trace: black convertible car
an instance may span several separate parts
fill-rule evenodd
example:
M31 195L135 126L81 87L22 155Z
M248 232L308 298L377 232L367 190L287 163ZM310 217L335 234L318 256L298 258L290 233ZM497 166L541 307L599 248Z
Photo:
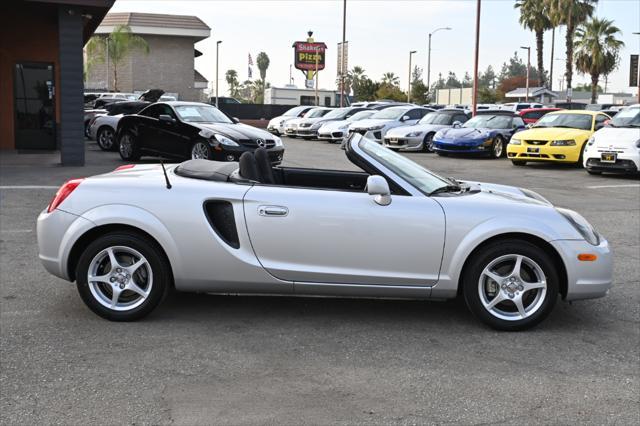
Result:
M285 149L280 138L260 129L239 123L211 105L202 103L173 101L157 103L148 106L137 114L125 116L119 121L116 137L119 145L120 157L126 161L135 161L144 155L169 157L182 160L187 159L207 159L221 161L237 161L243 152L253 151L259 147L266 148L272 163L281 163Z

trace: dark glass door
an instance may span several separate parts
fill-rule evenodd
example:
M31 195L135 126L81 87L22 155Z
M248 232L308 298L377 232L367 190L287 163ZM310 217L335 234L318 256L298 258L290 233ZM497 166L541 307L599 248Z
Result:
M53 63L19 63L15 65L14 88L15 122L15 149L37 149L52 150L56 149L55 99L54 72Z

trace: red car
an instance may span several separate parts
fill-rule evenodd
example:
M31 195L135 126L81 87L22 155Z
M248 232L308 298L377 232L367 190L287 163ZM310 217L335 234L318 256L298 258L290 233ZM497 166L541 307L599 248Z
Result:
M526 124L532 124L536 122L545 115L550 112L561 110L561 108L533 108L529 109L523 109L517 112L521 117Z

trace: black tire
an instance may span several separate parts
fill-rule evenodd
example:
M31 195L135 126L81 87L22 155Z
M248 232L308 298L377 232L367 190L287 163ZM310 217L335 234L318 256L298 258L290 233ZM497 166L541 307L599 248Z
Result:
M527 163L527 161L519 160L511 160L512 164L515 166L525 166Z
M286 135L289 137L294 139L298 137L295 135Z
M584 153L586 149L587 143L585 142L582 147L580 153L578 161L576 164L576 167L581 168L585 167L584 166L583 164L584 158Z
M90 120L86 120L84 123L84 134L86 138L90 139L90 128L89 123L90 125Z
M462 290L467 305L473 314L484 323L497 330L512 331L525 330L535 326L547 317L555 305L559 291L559 275L550 256L541 248L524 240L508 239L493 242L479 250L466 262L462 278ZM524 256L523 264L531 271L536 270L526 262L533 261L544 275L543 279L546 284L546 292L542 289L524 290L512 287L514 284L502 282L497 284L497 292L493 283L483 276L483 271L494 262L498 261L504 257L513 256ZM494 286L495 297L501 296L502 301L495 305L496 311L492 314L481 299L481 291L489 291L487 285ZM512 311L517 311L515 300L521 298L526 314L524 318ZM509 279L509 272L496 274L502 278ZM505 268L514 270L508 265L509 260L505 260ZM500 318L499 315L512 315L512 317ZM524 284L530 281L525 280L520 282ZM528 276L535 274L528 272ZM493 298L486 302L493 302Z
M503 157L506 155L506 147L504 143L504 139L500 136L497 136L494 140L494 141L491 147L491 158L496 159Z
M433 151L433 139L434 133L428 133L425 137L423 141L422 150L422 152L428 153L432 153Z
M121 133L118 138L118 150L121 157L124 161L138 161L141 156L140 149L134 135L131 131L128 130Z
M588 174L593 175L600 175L603 173L600 171L591 170L587 169Z
M172 286L172 273L167 261L159 246L153 241L146 237L137 233L121 232L112 232L99 237L86 248L79 259L76 270L77 286L80 295L84 303L96 314L111 321L132 321L140 319L152 312L163 300ZM103 305L100 301L100 295L108 294L109 289L113 293L113 287L118 286L117 281L113 284L106 283L100 283L100 288L96 282L88 283L89 268L94 267L95 259L99 256L109 256L101 253L111 247L117 248L113 251L128 249L143 255L147 262L137 270L145 268L147 280L150 276L152 281L147 281L146 287L139 281L135 283L149 292L142 300L138 294L126 288L120 292L117 300L123 300L123 303L133 303L131 309L125 310L117 310ZM135 281L136 271L131 278L131 282ZM126 256L117 260L122 263ZM152 273L147 272L147 266Z
M115 130L108 126L102 126L98 131L96 137L96 141L101 150L106 151L113 151L118 148L115 142Z
M191 159L206 159L211 160L213 157L213 153L210 146L208 142L203 140L201 140L193 143L190 149L189 154Z

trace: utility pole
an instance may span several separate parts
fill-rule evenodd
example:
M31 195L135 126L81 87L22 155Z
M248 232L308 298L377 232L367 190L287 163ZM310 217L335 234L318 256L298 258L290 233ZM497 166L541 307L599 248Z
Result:
M411 93L411 71L412 59L412 55L416 53L415 49L414 51L409 51L409 71L408 78L409 76L408 83L407 102L408 103L410 103Z
M555 28L554 26L552 30L551 51L551 61L550 65L549 84L549 90L553 91L553 75L554 59L555 37Z
M473 86L472 105L472 115L475 116L476 115L477 103L478 81L478 73L479 51L480 24L481 6L481 0L477 0L476 21L475 47L474 68Z
M526 81L526 88L525 101L528 102L529 100L529 87L530 67L530 54L531 48L526 46L522 46L519 48L526 50L527 50L527 60Z
M219 93L218 88L219 80L218 76L219 70L219 60L218 62L219 56L219 45L223 42L219 39L216 43L216 67L215 78L215 82L216 108L220 107L219 106Z
M340 107L344 107L344 97L345 93L344 88L345 84L345 65L346 33L346 4L347 0L343 0L343 25L342 38L341 61L340 76L341 82L341 86Z

